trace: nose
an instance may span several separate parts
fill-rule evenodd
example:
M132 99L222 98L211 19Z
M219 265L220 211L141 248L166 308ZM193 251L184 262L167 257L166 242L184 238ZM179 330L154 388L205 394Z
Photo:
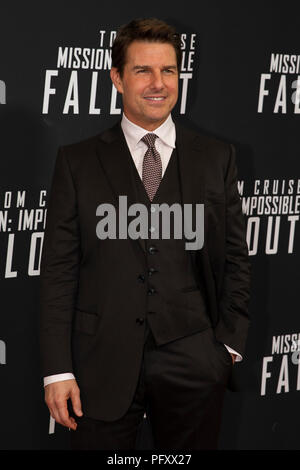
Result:
M157 71L153 71L151 84L151 88L155 89L160 90L164 88L164 84L162 72L159 70Z

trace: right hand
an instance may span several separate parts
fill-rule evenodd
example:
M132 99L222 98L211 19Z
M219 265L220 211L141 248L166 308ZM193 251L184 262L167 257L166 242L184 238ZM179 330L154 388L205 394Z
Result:
M58 423L75 431L77 427L77 424L74 418L69 416L67 404L67 400L71 399L73 409L75 414L79 417L83 415L81 406L80 393L79 387L74 379L67 380L51 383L45 387L45 401L49 409L51 415Z

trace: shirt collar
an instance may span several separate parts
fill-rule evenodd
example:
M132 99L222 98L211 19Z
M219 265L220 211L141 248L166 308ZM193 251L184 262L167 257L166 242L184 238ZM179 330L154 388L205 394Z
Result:
M132 152L138 145L142 137L148 133L149 131L135 124L126 117L124 111L123 114L121 124L122 129L124 133L129 148ZM176 132L174 123L172 119L171 114L169 114L168 118L156 129L152 132L156 134L165 144L175 149Z

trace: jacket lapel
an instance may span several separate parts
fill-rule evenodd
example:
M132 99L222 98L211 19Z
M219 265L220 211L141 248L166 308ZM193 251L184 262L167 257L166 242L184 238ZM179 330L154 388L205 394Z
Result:
M175 120L176 132L176 144L178 155L180 180L183 204L187 204L204 203L205 185L205 168L203 151L199 142L197 134L183 127L177 122Z
M205 186L205 153L199 141L199 136L193 132L181 126L179 123L175 122L176 128L176 144L178 156L179 172L182 202L184 214L184 204L192 204L192 228L190 224L189 220L189 229L195 229L196 215L196 204L204 204ZM191 242L191 240L185 236L186 234L184 229L183 234L186 243ZM204 237L204 225L200 228L202 228ZM192 255L193 249L188 252Z
M99 136L98 151L98 158L117 201L120 195L126 195L128 199L128 205L136 201L135 192L131 182L130 161L131 156L119 122L114 127L106 131Z
M138 202L138 198L135 185L132 179L132 175L130 167L132 158L129 150L119 121L115 126L108 130L103 132L99 137L98 148L98 159L114 195L117 209L119 206L119 196L127 196L127 208L131 205ZM144 252L145 250L144 241L140 237L137 241ZM128 216L128 221L134 218L129 216Z

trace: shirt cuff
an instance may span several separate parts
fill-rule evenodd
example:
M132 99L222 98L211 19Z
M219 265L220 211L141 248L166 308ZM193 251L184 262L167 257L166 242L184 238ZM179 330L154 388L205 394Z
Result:
M50 384L53 383L61 381L75 379L75 376L71 373L60 373L62 374L57 374L44 377L44 387L45 387Z
M227 349L229 353L237 355L236 356L235 362L239 362L243 360L243 358L238 352L234 350L230 347L225 344L224 345Z

